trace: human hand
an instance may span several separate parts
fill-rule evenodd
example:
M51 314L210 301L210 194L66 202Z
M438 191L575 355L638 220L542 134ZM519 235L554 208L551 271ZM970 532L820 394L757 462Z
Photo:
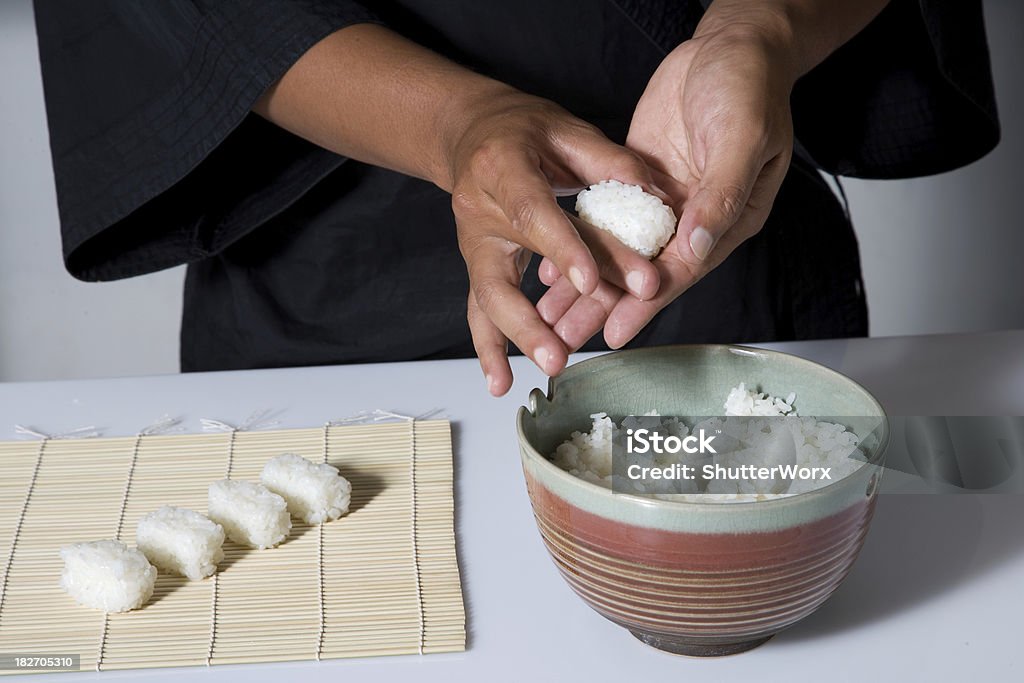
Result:
M555 200L556 193L574 193L591 184L611 177L665 195L654 187L650 171L636 154L608 140L599 130L548 101L505 88L461 110L468 113L450 139L451 192L460 248L471 279L467 315L475 349L492 395L503 395L512 385L512 373L506 356L509 339L550 376L559 374L568 361L568 349L520 290L520 280L532 251L542 255L565 276L563 287L587 296L611 284L640 298L651 298L659 289L659 271L646 259L627 248L610 235L586 225L562 211Z
M656 295L644 300L606 282L589 295L582 295L567 285L558 264L546 259L541 265L540 280L552 286L537 305L542 319L550 324L570 351L580 346L603 326L606 343L614 349L626 344L662 309L718 265L744 241L761 230L791 160L793 137L789 98L796 72L782 47L771 35L745 24L724 22L697 34L668 55L652 77L634 113L627 142L655 171L669 175L674 182L659 183L673 198L673 208L680 217L676 234L653 262L662 283Z

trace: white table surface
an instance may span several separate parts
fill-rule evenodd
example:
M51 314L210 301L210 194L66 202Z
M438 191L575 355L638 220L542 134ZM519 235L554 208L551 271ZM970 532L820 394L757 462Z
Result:
M513 360L517 383L505 399L489 398L475 360L384 364L58 382L0 384L0 438L13 438L12 424L30 424L49 433L94 424L107 436L131 434L165 414L181 416L191 431L198 431L201 416L239 423L257 408L281 409L280 428L313 426L367 409L382 408L413 415L441 407L452 422L456 470L456 528L467 615L468 647L466 653L314 662L61 674L59 680L186 680L257 683L261 681L564 681L582 680L791 681L1002 681L1023 679L1021 614L1024 609L1024 495L882 495L868 541L849 578L819 611L754 651L723 659L701 660L676 657L649 648L586 607L559 577L537 534L522 476L514 431L514 414L533 386L546 386L542 374L521 358ZM879 398L891 414L1024 415L1024 331L981 334L805 342L767 345L824 363L860 381Z

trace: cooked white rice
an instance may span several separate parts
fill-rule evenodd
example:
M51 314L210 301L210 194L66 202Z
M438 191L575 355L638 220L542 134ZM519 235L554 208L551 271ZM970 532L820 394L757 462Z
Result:
M671 207L667 206L656 196L647 193L639 185L627 185L615 180L605 180L583 191L577 197L576 210L580 218L593 226L611 233L621 242L647 258L653 258L667 243L675 232L677 219Z
M164 506L141 518L137 525L136 544L154 566L162 570L187 577L192 580L199 580L215 573L217 564L224 558L222 547L225 539L224 528L203 515L187 509L170 506Z
M795 393L790 393L786 399L777 398L765 394L747 390L744 382L731 389L725 401L724 406L726 416L759 416L774 417L787 415L796 416L793 404L795 400Z
M84 606L109 612L122 612L138 608L147 602L153 593L157 572L140 550L128 548L123 542L112 540L74 543L63 547L60 552L64 563L61 579L61 586L71 597Z
M262 549L276 546L286 538L292 526L285 499L261 485L246 481L224 479L210 484L208 491L208 517L222 526L228 538L240 544Z
M574 475L592 483L619 491L631 490L663 499L699 502L749 502L796 494L822 487L851 474L864 464L865 459L857 447L859 439L842 425L819 421L812 417L800 417L794 408L795 394L783 399L748 390L742 383L730 391L724 405L726 417L709 418L691 426L675 417L659 420L656 430L663 436L684 437L701 429L709 434L718 430L716 454L686 456L685 461L699 469L706 464L734 467L743 464L772 465L793 464L799 467L831 467L831 479L710 479L705 483L700 480L614 480L613 467L613 444L624 442L628 429L651 426L650 422L627 416L619 425L604 413L591 414L592 428L588 433L576 432L558 447L552 457L555 464ZM679 455L628 454L626 463L657 467L683 461ZM784 420L754 419L732 420L728 417L791 418ZM657 411L649 411L647 416L658 416Z
M317 524L337 519L348 511L351 495L351 483L340 475L338 469L326 463L315 464L298 455L287 453L273 458L266 463L261 474L261 482L269 490L283 497L291 514L309 524Z

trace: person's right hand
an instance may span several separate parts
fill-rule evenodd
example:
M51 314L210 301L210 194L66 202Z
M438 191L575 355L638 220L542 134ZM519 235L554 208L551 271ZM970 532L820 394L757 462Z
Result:
M776 35L783 32L767 19L754 23L759 14L742 3L714 3L692 37L670 53L654 73L636 107L627 141L659 176L662 185L677 201L672 206L679 218L676 233L652 262L659 270L661 287L656 296L642 300L604 285L597 293L602 305L594 306L565 282L556 263L541 262L540 280L551 287L538 304L538 310L571 350L603 328L607 346L617 349L629 342L664 308L719 265L742 243L757 234L765 223L790 164L793 146L793 127L789 96L797 76L788 41Z
M597 128L575 117L554 103L506 88L467 108L448 145L453 209L457 224L460 249L467 265L470 281L467 316L475 348L492 395L506 394L513 380L507 357L507 341L511 341L550 377L560 373L569 359L566 346L520 290L520 281L531 251L546 257L584 295L594 294L602 279L644 300L655 296L660 286L658 270L646 259L626 247L609 234L589 227L563 212L555 200L556 193L574 193L601 180L614 179L662 194L653 184L650 171L636 154L608 140Z

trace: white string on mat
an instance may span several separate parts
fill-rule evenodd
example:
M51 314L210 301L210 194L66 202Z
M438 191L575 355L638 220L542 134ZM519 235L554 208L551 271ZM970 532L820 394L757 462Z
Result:
M0 581L0 622L2 622L3 608L5 603L10 571L12 567L17 546L30 502L33 494L45 451L48 442L57 439L90 438L99 436L100 432L93 426L84 427L52 435L33 428L21 425L14 425L15 434L24 438L34 438L40 441L28 487L14 529L5 565L2 581Z
M211 617L209 641L208 649L205 663L208 668L211 664L214 649L216 636L216 619L218 595L218 572L214 572L211 593Z
M95 426L90 426L82 427L54 434L49 434L35 429L31 427L20 425L15 425L14 430L15 434L23 437L40 439L45 441L84 438L92 438L100 436L100 432Z
M165 415L157 421L141 430L136 434L122 498L114 540L119 540L122 533L126 509L141 444L144 437L166 433L184 431L180 425L181 419Z
M342 426L384 422L389 420L406 422L427 420L437 416L444 411L438 407L416 416L407 415L386 410L378 409L370 411L362 411L347 417L334 420L326 423L330 426Z
M163 433L181 431L180 418L174 418L168 415L163 415L159 420L136 433L121 503L114 539L119 541L122 533L127 505L141 444L144 437ZM109 629L109 614L105 612L104 614L95 668L97 672L101 671Z
M229 433L228 451L225 472L225 478L230 480L232 471L236 436L238 432L264 429L279 424L279 420L272 419L276 413L269 409L255 411L238 426L219 420L208 418L201 418L200 422L204 431L211 432L219 431ZM219 572L214 572L213 577L211 595L211 617L208 649L205 663L208 668L211 664L216 642L218 593L219 593Z
M50 439L45 437L40 442L40 444L32 473L23 504L16 522L3 575L3 579L0 583L0 624L2 624L4 606L10 570L13 564L14 554L21 531L26 513L36 482L46 444Z
M417 490L416 479L416 457L417 453L416 432L416 422L436 417L444 411L438 407L416 416L412 416L381 409L360 412L348 417L331 421L324 427L377 423L388 421L404 421L410 425L410 445L411 449L410 462L411 497L411 542L419 626L418 653L423 655L425 642L425 614L423 597L421 565L418 550Z
M318 591L319 617L317 639L315 654L316 661L321 661L322 652L325 635L326 622L325 617L325 598L324 555L323 534L324 524L320 523L318 527ZM330 420L323 425L323 463L328 463L329 455L329 431L332 424Z
M209 418L201 418L200 422L204 431L211 432L217 431L229 433L229 439L226 472L225 477L230 479L233 466L234 449L237 432L264 429L279 424L279 420L271 419L276 413L268 409L254 411L241 425L236 426L226 422Z
M416 457L417 453L416 434L416 419L409 420L410 430L411 452L410 461L411 497L411 540L419 623L418 654L424 655L425 625L425 620L420 562L418 552L417 488L416 475Z
M226 422L209 418L201 418L200 421L204 431L222 431L226 432L235 431L250 431L262 429L277 425L281 422L273 418L281 412L268 409L253 411L240 425L236 426Z

